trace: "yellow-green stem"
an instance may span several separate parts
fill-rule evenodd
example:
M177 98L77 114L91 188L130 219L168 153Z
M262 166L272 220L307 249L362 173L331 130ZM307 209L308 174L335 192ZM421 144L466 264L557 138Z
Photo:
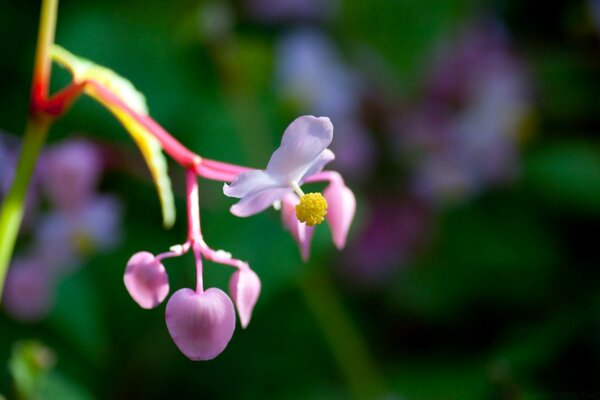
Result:
M50 49L54 41L57 14L58 4L58 0L43 0L41 9L37 44L34 63L33 76L33 86L40 85L41 94L46 98L48 94L48 88L50 80L51 66Z
M38 156L45 141L47 133L52 123L52 119L40 114L36 107L32 107L27 123L22 143L21 152L12 185L2 204L0 211L0 300L3 292L6 275L23 217L26 193ZM38 105L39 97L47 100L51 69L50 48L54 41L58 3L58 0L42 0L38 35L33 72L33 88L31 98L31 105Z
M322 330L343 375L354 398L359 399L373 399L382 398L386 393L385 383L372 359L360 334L352 320L333 284L326 269L314 264L300 279L301 288L308 305Z
M30 119L27 124L21 150L21 154L12 185L4 201L0 210L0 299L3 291L5 278L21 223L23 217L26 192L37 158L45 140L49 125L48 120Z

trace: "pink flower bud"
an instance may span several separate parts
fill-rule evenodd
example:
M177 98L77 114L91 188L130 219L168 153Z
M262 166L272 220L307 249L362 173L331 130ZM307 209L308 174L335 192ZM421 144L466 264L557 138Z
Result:
M236 305L242 328L246 328L250 321L253 309L258 299L261 289L261 283L259 278L255 272L248 268L237 270L233 275L232 275L229 286L230 293Z
M323 193L329 205L326 217L331 229L333 242L338 249L343 249L345 245L348 232L355 213L356 205L356 200L352 191L340 180L333 180L325 189Z
M283 226L291 233L293 238L298 244L303 261L308 261L310 254L310 247L312 236L314 232L314 227L309 227L304 223L299 222L296 213L295 206L300 202L297 196L293 194L287 194L282 200L282 206L281 211Z
M172 295L167 304L166 311L166 322L169 333L180 351L191 360L211 360L223 351L232 337L235 327L235 310L229 297L221 290L217 288L211 288L202 293L197 293L190 289L186 288L179 290Z
M168 277L164 267L151 253L143 251L133 255L128 262L124 276L124 282L127 289L132 298L143 308L148 309L154 308L164 300L169 291L169 286Z

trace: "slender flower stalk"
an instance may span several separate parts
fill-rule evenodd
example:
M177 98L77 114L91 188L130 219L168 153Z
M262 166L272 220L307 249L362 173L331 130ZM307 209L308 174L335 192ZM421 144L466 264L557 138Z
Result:
M47 100L51 68L50 47L54 41L58 0L44 0L42 4L36 53L34 62L33 81L30 102L30 112L26 126L19 160L12 185L0 209L0 298L1 300L6 274L23 217L24 209L24 201L28 185L40 151L44 143L48 131L52 123L52 119L39 108Z

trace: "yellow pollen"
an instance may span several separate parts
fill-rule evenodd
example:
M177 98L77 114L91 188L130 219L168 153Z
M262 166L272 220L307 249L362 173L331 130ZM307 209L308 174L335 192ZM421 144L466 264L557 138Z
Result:
M327 212L327 200L319 193L311 193L300 196L300 203L295 207L297 219L301 222L305 222L309 226L313 226L322 223Z

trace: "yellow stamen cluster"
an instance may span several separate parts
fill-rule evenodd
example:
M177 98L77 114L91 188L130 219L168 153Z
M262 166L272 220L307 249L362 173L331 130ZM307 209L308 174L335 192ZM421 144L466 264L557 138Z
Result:
M300 203L295 207L297 219L301 222L305 222L309 226L313 226L322 223L327 212L327 200L319 193L311 193L300 196Z

